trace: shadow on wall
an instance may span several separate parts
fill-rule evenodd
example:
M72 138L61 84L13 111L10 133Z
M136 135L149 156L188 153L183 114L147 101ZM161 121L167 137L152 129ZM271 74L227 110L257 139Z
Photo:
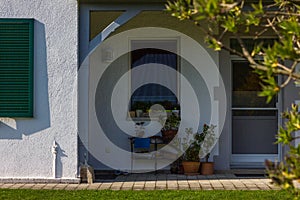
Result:
M48 83L47 60L47 50L46 43L45 26L40 22L35 20L34 25L34 118L18 118L14 119L10 118L0 118L0 139L22 139L22 135L30 135L43 130L50 127L50 117L49 102Z
M86 160L87 162L87 164L91 166L95 169L108 170L114 170L114 169L106 165L100 161L95 157L93 155L86 147L83 142L82 142L80 137L78 137L78 160L79 166L84 165ZM130 148L129 143L128 144L128 148Z
M62 149L61 148L59 144L57 143L56 142L57 147L57 151L56 164L56 175L55 177L57 178L61 178L63 174L63 170L62 157L69 157L64 153L66 152Z

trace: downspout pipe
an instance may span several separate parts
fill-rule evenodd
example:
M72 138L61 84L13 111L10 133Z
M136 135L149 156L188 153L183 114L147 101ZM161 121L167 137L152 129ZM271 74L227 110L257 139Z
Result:
M57 176L56 177L57 173L56 175L57 169L56 171L57 163L57 149L58 147L55 140L54 139L52 147L53 163L52 172L54 180Z

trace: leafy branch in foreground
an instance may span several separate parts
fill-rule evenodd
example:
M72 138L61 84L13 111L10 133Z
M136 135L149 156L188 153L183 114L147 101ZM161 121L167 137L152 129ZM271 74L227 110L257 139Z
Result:
M209 47L217 51L225 50L242 58L248 61L254 72L259 74L261 80L262 90L259 95L267 97L267 102L270 102L275 95L292 81L300 82L300 75L296 69L299 64L300 60L300 1L286 0L277 0L264 2L261 0L256 3L251 4L244 0L178 0L170 2L166 5L167 10L175 17L181 20L190 20L203 31L206 37L205 40ZM297 197L299 194L297 190L294 190L294 180L300 180L300 145L294 145L295 141L299 136L294 135L296 131L300 130L300 116L297 105L292 105L291 110L283 113L282 116L286 121L285 126L280 128L278 135L277 142L282 144L290 149L285 157L285 161L280 163L273 163L266 160L266 166L270 176L274 182L286 188L293 189ZM231 46L227 41L229 36L233 37L237 45ZM277 81L277 75L282 75L283 81L280 85ZM253 38L249 44L245 38ZM267 38L271 36L274 39L270 42Z
M300 80L300 74L295 71L297 65L300 61L300 25L299 27L300 16L299 5L293 1L276 0L272 3L264 4L260 1L256 4L249 4L243 0L238 1L228 0L179 0L175 2L169 2L166 6L168 11L172 13L172 16L176 17L181 20L192 20L206 35L206 41L210 47L218 51L222 49L226 50L247 60L251 66L261 77L264 87L261 96L272 96L276 94L292 80ZM229 34L235 37L240 47L239 49L231 47L224 42L224 36ZM250 35L253 39L254 47L249 49L242 38ZM265 43L261 39L271 32L274 37L273 44ZM279 86L274 77L280 74L285 76L285 81ZM267 99L270 101L271 97Z

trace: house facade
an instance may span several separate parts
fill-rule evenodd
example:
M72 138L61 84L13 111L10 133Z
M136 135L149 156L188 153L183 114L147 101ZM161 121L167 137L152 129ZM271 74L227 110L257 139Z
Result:
M279 113L298 99L298 88L290 83L271 103L266 104L264 99L257 97L257 93L260 88L257 77L251 73L247 62L225 51L215 52L204 43L204 35L192 23L178 20L164 12L165 1L159 0L138 1L100 0L65 1L54 0L50 1L3 1L0 5L0 67L2 74L0 82L0 155L0 179L21 179L78 181L80 165L86 163L98 170L116 170L129 171L133 170L132 154L129 138L137 135L136 122L144 122L143 137L149 137L160 134L161 125L157 117L148 113L156 108L152 105L163 105L158 110L167 115L168 110L179 110L181 119L178 134L184 134L187 127L201 132L203 124L215 124L217 139L211 146L211 154L210 159L214 161L216 170L229 170L235 168L263 168L264 159L281 160L284 153L283 149L274 143L278 126L282 124ZM144 172L153 170L153 161L138 163L134 163L134 170ZM176 158L167 155L170 159L163 159L155 164L156 169L166 169ZM227 42L231 45L235 45L235 39L228 35ZM165 145L164 151L172 152L172 148ZM266 39L272 39L272 35L266 35Z

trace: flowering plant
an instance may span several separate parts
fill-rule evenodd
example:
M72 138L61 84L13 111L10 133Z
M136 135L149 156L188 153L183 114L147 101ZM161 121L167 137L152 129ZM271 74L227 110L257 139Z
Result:
M199 154L201 158L205 157L206 159L206 161L207 163L210 155L210 152L215 143L218 138L215 133L215 131L216 125L210 125L204 124L203 130L204 138Z
M186 136L183 140L183 149L187 149L186 150L183 155L183 160L188 161L200 161L200 158L207 156L209 157L210 150L216 138L214 132L215 125L211 125L203 124L203 129L201 133L198 132L194 134L192 128L186 128Z

